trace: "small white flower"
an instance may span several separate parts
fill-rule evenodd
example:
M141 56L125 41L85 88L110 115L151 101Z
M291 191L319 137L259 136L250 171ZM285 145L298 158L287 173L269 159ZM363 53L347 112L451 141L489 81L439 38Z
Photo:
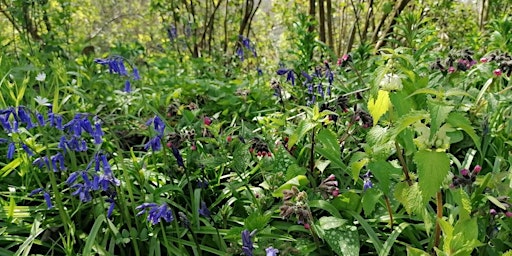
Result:
M385 74L379 85L380 85L381 89L389 91L395 90L399 90L398 91L402 89L402 82L400 76L396 75L398 74L389 73L387 74Z
M42 72L38 74L35 79L38 81L42 82L45 81L46 77L46 74L43 72Z

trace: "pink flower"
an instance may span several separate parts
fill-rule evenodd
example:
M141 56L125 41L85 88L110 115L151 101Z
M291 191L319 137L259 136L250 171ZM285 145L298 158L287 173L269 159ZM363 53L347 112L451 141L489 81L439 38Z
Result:
M512 217L512 212L508 211L505 213L505 217L506 216L510 218Z
M494 209L490 209L489 213L494 216L495 215L497 214L497 211Z
M477 174L481 171L482 167L480 165L476 165L473 170L474 173Z
M499 69L495 69L493 72L495 76L501 76L502 74L502 70L498 68Z
M455 69L452 65L450 68L449 66L448 73L454 73L455 71Z
M337 197L339 194L339 190L337 187L336 189L332 191L332 195L335 197Z
M460 171L461 175L466 176L468 176L469 172L467 169L463 169Z
M310 224L309 223L305 223L304 226L304 228L309 230L310 228Z
M488 61L489 60L485 57L482 57L480 60L481 63L487 63Z
M206 126L209 126L212 122L212 120L208 117L204 117L203 122Z

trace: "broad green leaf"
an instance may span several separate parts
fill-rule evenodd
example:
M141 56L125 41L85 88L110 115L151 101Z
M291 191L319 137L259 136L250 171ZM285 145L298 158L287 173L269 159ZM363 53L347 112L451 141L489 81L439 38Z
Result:
M373 125L375 126L379 120L389 109L391 105L391 102L389 96L389 91L379 90L378 92L377 99L370 98L369 102L368 103L368 109L373 119Z
M422 250L408 246L407 245L406 251L407 249L407 256L429 256L430 254Z
M440 190L442 183L448 174L450 169L450 162L449 158L447 154L443 152L438 152L423 150L417 152L414 156L414 162L416 163L419 181L419 187L423 198L425 203Z
M294 132L289 136L288 147L289 148L291 148L300 140L311 130L318 124L314 123L313 123L307 120L302 120L296 128Z
M336 207L336 209L341 210L348 210L356 212L359 212L361 209L361 197L359 194L352 191L348 191L343 193L342 193L335 198L330 201L332 205Z
M389 195L392 188L390 183L394 180L393 176L399 177L401 173L401 169L393 167L389 162L382 160L376 160L378 161L373 161L368 164L368 168L374 176L378 181L375 185L383 191L385 195Z
M325 231L326 230L339 228L347 223L347 220L336 217L328 216L323 216L325 217L321 217L318 222L321 229Z
M430 115L431 120L430 125L430 133L429 140L432 141L432 140L436 134L442 123L444 123L449 113L453 110L453 106L446 105L439 102L429 101L428 104Z
M357 227L353 226L342 226L337 228L324 230L324 234L323 238L329 245L333 251L337 254L341 256L358 256L360 251L360 241L359 234L357 231Z
M347 171L346 165L341 161L341 156L340 147L335 133L327 129L322 129L317 135L317 139L319 146L315 148L317 152L331 162L331 166L333 166Z
M420 213L424 207L422 195L419 189L418 183L415 183L411 186L408 185L407 182L403 182L396 184L394 194L396 199L404 206L408 214L415 213Z
M470 218L470 214L472 210L471 204L471 200L467 194L463 189L460 188L455 190L451 190L453 197L459 208L459 212L460 218L458 219L468 219Z
M380 198L381 198L382 194L383 193L376 189L367 189L363 194L362 201L362 204L365 216L368 217L375 209L375 207Z
M454 112L450 113L447 119L447 123L449 123L454 128L460 128L470 136L478 150L481 151L480 147L481 145L480 141L480 137L476 134L474 129L472 125L469 120L460 113L458 112Z
M244 227L248 229L249 230L263 230L268 223L271 218L271 215L267 214L267 215L262 214L258 211L255 211L245 219L244 223Z
M368 158L364 158L357 161L352 162L350 166L353 180L356 181L359 179L360 170L369 162L369 160Z
M383 246L383 250L379 252L378 256L385 256L389 255L393 245L398 237L402 231L406 229L410 224L406 222L403 222L395 228L393 232L391 234L386 241Z
M421 120L429 118L429 113L425 111L415 111L401 117L395 122L395 126L390 130L389 134L391 137L391 139L393 139L405 129L409 127L413 124Z
M288 190L292 188L294 186L299 187L307 185L309 182L306 176L304 175L299 175L289 180L284 184L282 185L276 190L271 194L275 197L281 197L283 196L282 191L288 189Z

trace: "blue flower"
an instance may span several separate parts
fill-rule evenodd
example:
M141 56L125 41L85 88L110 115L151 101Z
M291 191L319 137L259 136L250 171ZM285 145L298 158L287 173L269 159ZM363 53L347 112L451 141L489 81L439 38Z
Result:
M142 79L140 77L139 70L135 67L133 67L133 78L134 80L138 80Z
M159 151L162 147L161 143L161 139L160 136L156 136L152 138L145 144L144 149L147 150L150 148L153 150L151 151Z
M107 214L107 218L110 218L112 214L115 207L115 200L113 198L109 198L105 200L110 203L109 210L108 208Z
M203 201L201 201L200 209L199 210L199 214L207 218L210 218L211 217L211 213L208 208L205 202Z
M168 29L167 27L167 32L169 40L172 42L177 38L177 31L175 26L173 25L171 25Z
M247 256L252 256L254 248L252 240L251 241L252 233L248 231L250 230L244 230L241 235L242 237L242 245L243 243L242 249L243 253Z
M8 146L7 157L7 159L12 160L14 156L14 154L16 147L15 149L15 144L12 142L10 142Z
M373 184L371 180L371 176L372 176L369 170L367 173L363 175L363 182L364 180L363 189L365 192L368 189L373 187Z
M163 136L163 135L165 128L165 124L159 116L156 116L150 119L146 122L146 126L149 126L153 124L154 126L155 132L156 130L159 136Z
M36 114L36 118L38 122L39 126L44 126L45 124L44 116L41 113L37 112Z
M172 152L175 157L177 161L178 166L183 167L184 169L185 165L184 167L184 162L182 157L178 149L178 147L177 149L174 145L170 146L172 147Z
M277 256L277 255L279 252L279 250L272 247L267 247L265 251L266 251L266 256Z
M21 106L19 107L18 108L18 117L20 121L25 123L27 125L26 128L26 129L30 129L36 126L32 123L32 121L30 115L25 109L25 107Z
M35 155L34 154L32 151L26 144L23 143L21 144L23 149L27 154L27 155L31 156Z
M29 195L29 197L31 197L42 192L43 192L43 196L45 200L48 209L54 208L53 207L51 200L51 197L49 193L47 192L42 188L40 188L33 190Z
M130 93L131 91L131 84L129 80L126 80L125 82L125 86L123 90L123 92Z
M93 133L91 134L94 140L94 144L98 145L102 143L102 137L104 134L102 130L101 124L100 120L96 117L95 118L95 127Z
M171 209L168 207L166 203L164 203L160 206L155 203L143 203L143 204L137 207L136 206L136 210L140 210L140 212L136 215L139 216L147 212L148 213L147 220L148 221L153 225L160 223L162 219L167 222L169 223L173 221L174 219Z

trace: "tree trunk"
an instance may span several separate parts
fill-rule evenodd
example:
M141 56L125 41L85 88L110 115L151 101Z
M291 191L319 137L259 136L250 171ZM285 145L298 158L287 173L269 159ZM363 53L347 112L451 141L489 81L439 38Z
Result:
M367 38L368 30L371 18L372 18L373 14L373 6L374 0L370 0L368 10L367 16L366 18L364 27L362 31L362 35L363 37L361 39L362 42L365 42Z
M326 0L327 6L327 28L328 44L331 49L334 50L333 29L333 25L332 14L333 14L332 9L332 1L330 0Z
M316 1L314 0L309 0L309 21L312 23L309 26L308 31L310 32L314 32L315 28L314 23L313 25L313 21L317 20L316 19L315 15L316 17L315 5Z
M318 0L319 7L318 5L319 11L319 31L320 41L326 43L326 38L325 19L325 15L324 0Z
M385 45L386 40L385 40L388 35L393 32L394 26L396 23L396 19L405 8L410 1L411 0L401 0L398 5L395 5L392 18L390 23L386 28L381 38L377 43L375 47L376 51L380 49L381 47Z

